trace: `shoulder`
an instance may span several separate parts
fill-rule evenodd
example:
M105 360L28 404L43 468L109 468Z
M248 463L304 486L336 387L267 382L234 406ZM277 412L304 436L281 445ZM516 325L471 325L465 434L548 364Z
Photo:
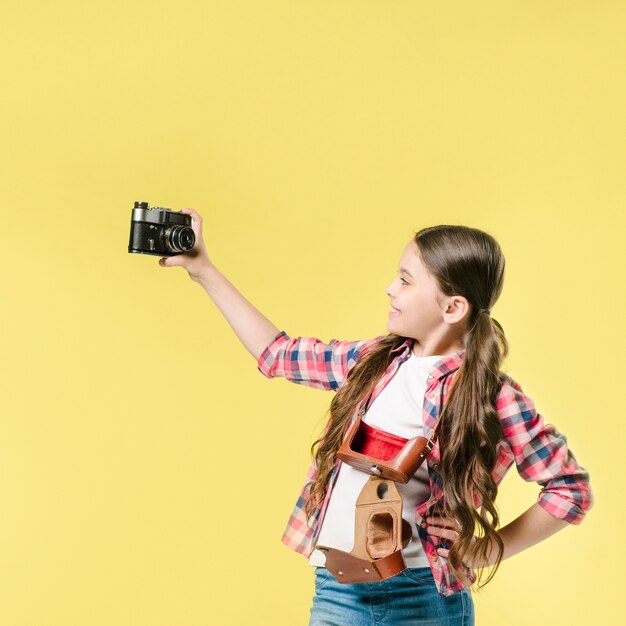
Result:
M376 348L385 337L385 335L381 335L373 338L349 342L338 342L338 345L343 346L343 351L347 352L347 358L348 366L351 367L359 360L363 358L366 354Z
M375 348L389 335L381 335L376 337L358 342L358 351L360 356L361 356Z
M523 389L519 382L506 373L500 371L499 375L501 383L494 405L499 417L505 428L523 424L529 425L537 419L537 413L534 401Z
M519 394L524 394L521 384L505 372L500 371L498 375L500 380L500 384L497 396L496 397L496 403L505 403L507 399L515 397Z

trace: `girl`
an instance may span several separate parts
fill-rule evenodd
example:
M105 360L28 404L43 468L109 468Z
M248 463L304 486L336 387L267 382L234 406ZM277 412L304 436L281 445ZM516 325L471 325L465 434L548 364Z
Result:
M388 333L369 340L323 342L315 337L289 337L254 308L210 262L202 236L202 218L195 210L182 209L192 217L197 243L191 252L159 260L162 267L183 266L215 302L267 378L282 376L293 382L336 392L330 404L330 417L321 437L310 447L314 459L281 541L306 557L315 570L315 589L309 626L385 624L474 625L474 606L470 588L484 568L494 566L482 586L490 582L501 561L543 540L569 524L579 524L594 502L587 471L578 464L563 434L545 422L519 384L499 369L509 349L502 327L490 314L503 288L505 259L493 236L472 227L444 225L425 228L416 233L401 254L397 275L386 291L390 299ZM369 476L334 457L358 409L366 410L362 422L401 437L430 436L441 410L439 437L430 454L407 484L396 484L403 501L402 517L412 525L413 536L402 552L408 569L378 582L340 583L324 568L324 554L315 548L316 544L351 551L354 541L355 502ZM515 520L501 529L495 501L499 483L514 462L521 477L542 486L536 502Z

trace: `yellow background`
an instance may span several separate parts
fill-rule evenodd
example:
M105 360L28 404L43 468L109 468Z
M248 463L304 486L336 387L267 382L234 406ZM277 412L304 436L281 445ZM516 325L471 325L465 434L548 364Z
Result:
M459 2L285 1L27 2L4 5L1 12L0 184L2 220L2 407L0 438L0 623L4 626L306 625L313 591L313 569L279 541L308 469L310 445L321 430L332 395L284 381L267 381L208 295L179 268L160 268L156 257L127 254L131 207L136 199L171 208L194 207L204 218L206 243L212 260L254 305L289 334L354 340L385 334L389 305L384 289L393 278L403 247L419 227L456 222L485 229L499 240L507 260L505 289L493 312L506 331L512 349L504 367L534 400L543 417L565 433L578 461L589 470L597 503L586 519L503 563L495 579L474 598L478 625L621 623L624 467L623 357L624 269L626 7L623 2ZM539 486L523 482L512 466L497 498L504 525L536 501Z

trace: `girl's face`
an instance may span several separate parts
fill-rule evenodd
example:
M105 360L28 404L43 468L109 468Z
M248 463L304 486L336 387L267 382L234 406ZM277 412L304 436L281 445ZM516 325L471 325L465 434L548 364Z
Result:
M434 331L441 328L443 315L446 310L445 295L440 292L434 278L429 275L418 254L418 247L412 239L405 248L400 260L396 277L386 290L392 308L388 320L388 331L400 336L413 338L423 344L431 337Z

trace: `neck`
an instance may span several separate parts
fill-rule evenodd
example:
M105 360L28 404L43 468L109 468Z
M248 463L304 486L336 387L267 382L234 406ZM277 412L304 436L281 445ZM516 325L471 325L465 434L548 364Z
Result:
M414 355L419 357L436 356L443 356L450 355L456 352L464 349L463 343L457 340L456 341L452 340L448 341L431 339L421 342L419 340L415 339L412 346L412 351Z

